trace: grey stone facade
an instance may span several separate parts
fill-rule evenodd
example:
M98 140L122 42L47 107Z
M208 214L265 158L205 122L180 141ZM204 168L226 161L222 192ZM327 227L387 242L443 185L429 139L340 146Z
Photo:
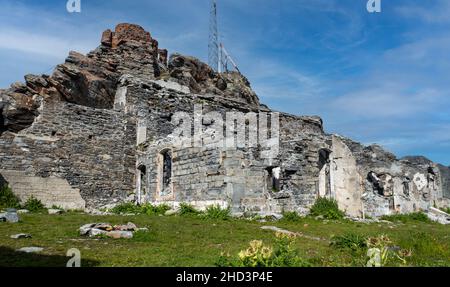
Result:
M446 207L450 201L450 169L423 158L414 157L399 159L377 146L367 147L341 136L325 134L322 120L318 117L298 116L275 112L260 103L246 78L237 73L215 73L211 68L194 58L174 54L167 63L167 51L159 49L157 41L137 25L120 24L113 33L108 30L103 34L101 46L86 56L72 52L66 62L58 67L52 76L27 76L25 84L17 83L0 93L1 126L0 131L0 173L22 200L32 195L38 197L46 204L78 209L85 207L94 209L129 200L139 203L166 203L176 206L183 202L190 203L201 209L214 204L230 206L235 214L265 214L293 211L305 214L319 196L337 199L340 208L352 216L370 216L426 210L431 206ZM182 146L174 144L173 134L180 124L174 117L179 113L190 115L193 135L197 129L206 130L216 123L207 116L210 112L217 113L226 123L227 113L235 112L254 116L259 128L264 121L273 139L275 123L279 123L279 151L276 157L264 157L264 146L247 144L237 148L214 145L215 140L191 138L202 141L201 145ZM236 130L243 129L248 140L254 128L248 119L236 125Z

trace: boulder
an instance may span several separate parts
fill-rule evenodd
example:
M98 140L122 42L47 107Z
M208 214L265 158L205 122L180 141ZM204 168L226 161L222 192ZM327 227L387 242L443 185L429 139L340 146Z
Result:
M95 237L101 235L106 235L110 232L104 230L93 228L91 229L90 229L88 234L90 238L91 237Z
M172 216L177 214L179 212L176 210L169 210L165 212L165 216Z
M63 211L59 209L48 209L48 214L51 215L59 215L63 213Z
M40 247L23 247L25 248L21 248L15 251L21 252L28 253L38 253L43 251L44 249Z
M110 231L114 230L114 228L111 224L107 223L100 223L98 224L97 224L92 228L97 229L98 229L106 231Z
M129 239L133 238L133 232L129 231L124 231L114 230L116 231L107 232L105 235L111 238L116 239Z
M136 231L138 229L136 225L133 223L130 222L125 225L120 225L114 226L114 230L121 231Z
M10 210L5 213L0 213L0 222L4 222L15 223L19 222L19 217L16 211L15 210L13 211Z
M95 237L101 235L115 239L123 238L128 239L133 237L133 232L138 231L143 231L145 230L141 228L139 228L133 223L130 222L125 225L117 225L113 227L110 223L93 223L84 225L79 228L80 235L83 236ZM145 231L148 231L146 227Z
M88 224L81 226L79 229L80 235L83 236L88 235L90 231L95 225L96 224Z
M10 238L13 239L26 239L31 238L33 237L29 234L21 233L22 234L11 235Z
M446 225L450 224L450 214L447 213L436 208L430 207L430 209L426 213L429 219L433 221L441 224Z

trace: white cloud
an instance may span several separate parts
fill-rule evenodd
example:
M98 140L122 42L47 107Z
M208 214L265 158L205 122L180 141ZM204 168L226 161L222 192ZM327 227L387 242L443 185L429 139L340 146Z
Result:
M85 53L92 49L92 43L75 43L66 37L51 36L44 34L37 34L24 30L19 30L12 28L6 28L2 27L0 30L0 49L14 50L20 53L29 53L50 58L63 59L67 56L69 51L73 50Z
M396 10L401 16L434 24L450 23L450 2L447 0L437 0L433 1L424 1L427 3L421 3L421 6L413 4L408 1L409 4L402 6L398 7Z
M332 108L352 116L374 119L414 118L421 114L430 112L439 107L444 100L446 95L438 91L431 89L422 90L415 93L406 91L406 85L403 90L398 87L391 87L387 84L381 82L381 87L377 88L373 87L347 94L332 101Z

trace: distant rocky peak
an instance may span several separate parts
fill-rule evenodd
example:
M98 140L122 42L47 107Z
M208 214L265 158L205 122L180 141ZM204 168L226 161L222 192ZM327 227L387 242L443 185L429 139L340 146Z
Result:
M217 73L206 64L195 58L178 54L173 54L168 62L168 50L159 48L158 41L152 38L150 33L140 26L133 24L123 23L117 25L113 32L109 29L103 32L101 36L101 45L86 55L71 51L63 64L57 65L51 76L43 75L39 76L27 75L24 83L15 83L8 89L0 91L0 103L1 122L0 132L7 131L17 132L30 126L39 114L38 109L43 101L63 101L94 108L103 109L112 109L117 89L122 75L129 75L144 81L160 80L176 82L188 88L191 93L212 95L256 109L260 107L259 99L244 76L239 73Z
M134 24L122 23L117 25L114 32L109 29L103 32L102 38L101 40L101 44L109 47L116 48L121 45L132 41L144 44L145 45L152 45L153 40L149 32L145 31L141 26Z

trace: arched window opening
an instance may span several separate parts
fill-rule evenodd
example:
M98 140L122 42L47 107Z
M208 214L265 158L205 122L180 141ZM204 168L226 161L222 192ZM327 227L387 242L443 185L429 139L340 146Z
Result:
M319 197L330 197L331 195L331 162L330 157L331 153L329 150L325 149L321 149L320 151L319 149L319 159L318 163L319 173L319 184L318 193Z
M172 191L172 152L169 150L166 150L162 151L160 156L161 160L161 181L160 183L161 189L160 191L161 195L166 195L171 193Z
M139 203L143 203L142 202L145 197L147 193L147 178L146 173L147 175L147 170L145 165L140 165L137 170L138 170L138 178L137 176L138 184L138 189Z
M280 186L281 167L270 167L266 169L267 171L267 184L269 191L273 192L277 192L281 191Z

